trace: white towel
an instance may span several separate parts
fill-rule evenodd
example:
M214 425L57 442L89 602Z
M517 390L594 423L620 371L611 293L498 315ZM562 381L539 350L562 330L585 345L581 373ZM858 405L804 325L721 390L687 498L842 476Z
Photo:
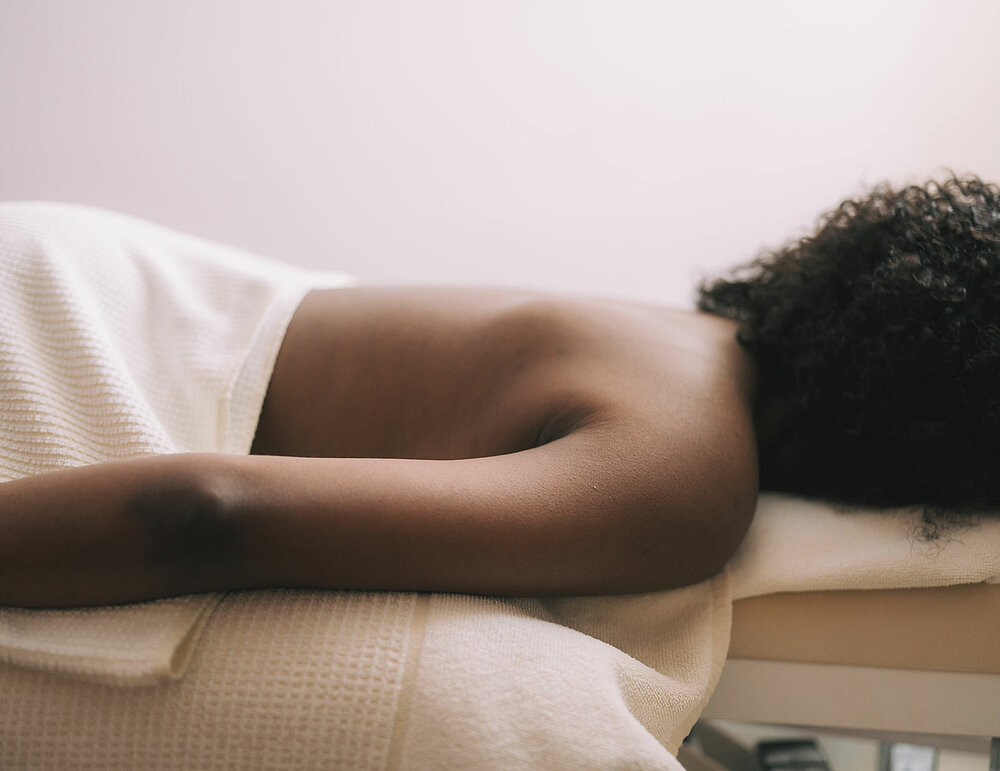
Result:
M545 602L450 595L372 594L312 591L257 591L226 594L206 626L184 677L168 684L143 688L112 687L26 667L0 666L0 767L44 769L296 768L351 771L454 768L503 771L600 771L623 768L675 771L681 767L672 755L700 711L725 657L729 623L728 584L722 576L671 596ZM573 629L576 622L598 634L607 632L607 641Z
M308 289L350 284L345 274L308 272L118 214L87 207L40 203L0 204L0 482L72 466L159 453L188 452L248 453L276 355L291 315ZM77 673L101 680L142 684L181 674L199 630L218 597L198 596L122 608L51 611L0 610L0 660Z

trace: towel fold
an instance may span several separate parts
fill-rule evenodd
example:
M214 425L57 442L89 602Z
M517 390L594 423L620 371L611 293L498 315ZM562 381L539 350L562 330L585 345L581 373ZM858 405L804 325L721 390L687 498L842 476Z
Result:
M186 596L124 606L51 610L31 610L12 608L0 609L0 661L74 676L90 681L135 687L178 679L186 670L205 624L221 597L220 593L195 596Z

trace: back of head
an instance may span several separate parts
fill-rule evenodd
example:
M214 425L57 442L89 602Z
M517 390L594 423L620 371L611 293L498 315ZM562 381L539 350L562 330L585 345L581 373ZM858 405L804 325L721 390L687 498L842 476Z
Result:
M862 199L848 200L822 218L815 234L763 255L725 278L700 287L699 308L741 322L740 340L756 359L760 373L758 415L773 421L774 438L793 465L772 469L762 456L762 486L870 505L918 504L949 509L983 508L1000 504L1000 189L975 178L952 179L896 189L884 184Z

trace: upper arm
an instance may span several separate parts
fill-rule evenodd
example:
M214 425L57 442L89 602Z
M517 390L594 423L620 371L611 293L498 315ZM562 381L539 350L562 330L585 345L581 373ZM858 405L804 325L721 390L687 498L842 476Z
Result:
M493 457L445 461L385 459L246 458L250 495L244 505L248 565L253 565L251 584L332 586L338 588L449 591L495 594L606 594L667 588L699 581L720 569L741 538L752 514L756 491L752 454L747 458L746 439L735 435L726 441L703 441L680 426L673 431L611 418L586 425L540 447Z

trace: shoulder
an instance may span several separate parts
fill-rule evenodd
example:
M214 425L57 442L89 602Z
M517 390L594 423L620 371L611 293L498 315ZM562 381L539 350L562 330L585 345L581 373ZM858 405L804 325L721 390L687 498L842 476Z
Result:
M683 560L686 582L702 579L720 569L743 537L755 510L758 487L755 437L753 427L754 369L735 339L735 330L729 323L695 313L613 303L546 299L512 307L496 324L513 340L520 340L525 350L520 386L526 400L545 405L547 420L539 441L562 459L553 475L575 474L573 469L586 469L587 486L607 502L618 526L636 537L631 551L638 560L674 553L677 543L685 543L691 558Z
M738 478L756 477L752 411L756 378L753 363L736 340L734 327L727 321L683 310L629 304L558 301L527 311L542 318L536 335L543 340L548 334L568 351L561 375L569 386L568 397L586 400L594 407L593 422L614 430L638 449L643 448L651 465L659 465L666 458L692 478L704 474L715 477L745 466Z
M757 378L751 359L737 342L733 323L695 312L611 301L545 298L517 304L497 315L488 334L495 349L512 361L512 368L524 373L524 382L538 393L591 403L605 417L633 418L654 425L669 424L672 435L688 426L749 419Z
M757 492L756 442L752 413L755 385L754 365L736 340L734 325L721 319L687 311L600 301L545 299L513 307L498 324L512 340L523 340L523 399L546 405L547 423L540 440L556 440L575 432L587 434L607 445L606 451L622 462L621 485L643 484L656 505L676 510L680 504L697 513L735 507L743 518L752 514Z

